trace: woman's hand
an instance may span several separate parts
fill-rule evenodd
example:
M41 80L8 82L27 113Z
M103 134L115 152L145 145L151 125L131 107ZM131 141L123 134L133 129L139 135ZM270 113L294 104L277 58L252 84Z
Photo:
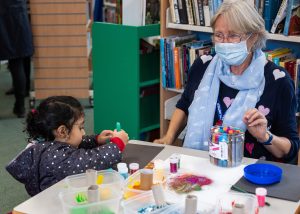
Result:
M247 128L247 129L253 137L254 137L260 142L264 142L268 140L267 127L267 120L264 115L255 108L248 110L245 114L243 118L243 122L246 124Z
M112 138L114 133L113 131L109 130L104 130L98 135L97 139L97 143L100 145L104 144L110 141L110 138Z
M165 137L158 139L156 139L152 142L156 143L161 144L171 145L172 143L172 139L170 137L164 136Z
M114 130L113 135L113 137L117 137L121 139L125 145L128 143L129 138L127 133L123 130L120 131Z

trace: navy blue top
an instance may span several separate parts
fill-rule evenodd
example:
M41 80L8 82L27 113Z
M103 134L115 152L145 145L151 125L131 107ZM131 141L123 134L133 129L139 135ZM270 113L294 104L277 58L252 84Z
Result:
M265 66L264 77L265 75L265 89L259 101L256 105L257 109L264 114L268 122L268 127L274 135L288 138L291 143L291 148L288 154L281 160L279 160L275 157L247 131L245 132L244 156L259 159L259 158L274 161L280 161L292 163L296 162L296 158L299 148L299 137L297 132L296 113L296 99L294 82L289 75L284 69L269 61ZM181 98L177 103L176 107L184 111L188 116L188 109L194 98L194 93L197 89L210 62L209 60L205 63L198 57L193 64L189 72L187 84ZM219 99L223 115L230 106L238 92L238 90L229 87L221 82L219 92ZM214 125L219 118L219 117L216 109L214 120Z

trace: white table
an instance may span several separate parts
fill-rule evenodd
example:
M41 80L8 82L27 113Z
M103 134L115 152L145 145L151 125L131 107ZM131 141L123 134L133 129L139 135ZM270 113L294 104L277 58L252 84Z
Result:
M65 187L65 182L61 181L56 184L52 186L40 193L20 204L14 208L13 213L14 214L30 213L31 214L54 214L62 213L62 207L58 197L58 193ZM160 152L155 158L164 160L174 153L178 153L198 157L207 158L209 157L207 152L179 147L174 146L162 145L139 141L132 140L128 143L134 144L156 146L165 146L165 149ZM296 213L300 213L298 208L296 212L298 206L300 205L300 201L294 202L273 198L267 197L266 201L267 201L272 205L269 207L265 207L260 209L260 213L285 214ZM250 164L255 162L257 160L248 158L244 158L243 164Z

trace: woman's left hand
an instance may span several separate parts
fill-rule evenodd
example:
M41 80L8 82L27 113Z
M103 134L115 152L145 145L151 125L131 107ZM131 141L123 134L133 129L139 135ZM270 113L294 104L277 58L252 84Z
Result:
M255 108L248 110L245 114L243 118L243 122L246 124L247 128L247 129L253 137L255 137L259 142L263 142L267 141L268 137L267 130L267 120L264 115Z

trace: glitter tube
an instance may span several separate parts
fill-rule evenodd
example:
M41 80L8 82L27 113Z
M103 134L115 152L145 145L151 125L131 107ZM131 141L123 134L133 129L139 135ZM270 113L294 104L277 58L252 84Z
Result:
M170 160L170 172L173 173L177 173L178 168L177 170L177 168L178 164L177 166L178 162L178 159L173 157L171 157Z
M265 206L265 200L267 193L267 189L265 188L256 188L255 192L256 194L259 206L261 207Z
M130 163L129 165L129 169L130 175L131 175L136 172L139 168L139 164L137 163Z
M140 189L143 190L151 190L151 189L153 182L153 170L149 169L143 169L141 170L140 171Z
M99 185L92 185L88 187L88 201L89 203L98 202L100 199L99 191L98 186Z
M93 169L87 169L86 172L86 178L87 186L95 185L97 182L97 171Z
M162 207L166 205L165 197L164 194L163 189L161 184L154 184L152 187L152 191L155 202L157 206Z
M197 196L193 195L187 195L185 201L185 210L184 214L196 214L197 212Z

